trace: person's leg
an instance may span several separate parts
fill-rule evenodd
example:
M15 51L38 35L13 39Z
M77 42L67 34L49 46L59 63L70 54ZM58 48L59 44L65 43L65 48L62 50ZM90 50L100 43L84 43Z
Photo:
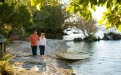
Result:
M32 55L34 55L34 47L32 46L31 45Z
M35 55L35 46L33 46L33 55Z
M33 54L34 56L37 55L37 46L33 46Z
M42 46L42 58L44 55L44 46Z
M37 46L35 46L35 55L37 55Z
M37 57L36 58L37 53L37 46L33 46L33 55L36 59Z
M41 50L41 45L39 45L40 55L42 55L42 50L41 52L42 48Z

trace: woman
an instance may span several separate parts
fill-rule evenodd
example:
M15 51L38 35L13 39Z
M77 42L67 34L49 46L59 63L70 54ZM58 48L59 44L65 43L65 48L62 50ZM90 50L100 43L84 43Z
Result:
M41 33L39 44L40 54L42 58L44 57L44 53L46 45L46 42L45 33Z

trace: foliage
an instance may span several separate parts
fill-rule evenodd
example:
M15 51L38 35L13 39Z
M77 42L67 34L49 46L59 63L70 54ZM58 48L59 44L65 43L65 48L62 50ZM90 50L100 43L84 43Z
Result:
M83 40L82 38L74 38L74 42L79 42Z
M11 24L13 22L12 18L14 17L12 17L15 12L14 11L14 4L10 5L7 3L3 3L1 4L0 5L0 17L1 15L0 20L0 25L2 28L6 25L3 24Z
M96 10L96 6L103 6L101 7L105 6L107 9L103 14L102 18L99 22L99 26L100 25L104 22L106 21L106 29L107 29L111 27L117 27L118 30L121 31L121 19L120 21L121 17L121 10L120 12L121 8L121 1L119 0L72 0L71 4L67 7L67 11L70 11L70 13L75 13L79 12L79 14L83 17L84 17L88 20L92 17L91 10L92 8L95 12Z
M31 2L31 6L37 6L35 7L39 10L41 10L42 7L46 5L49 5L54 6L58 5L60 0L30 0Z
M11 44L11 38L7 38L6 44L9 45Z
M95 12L96 10L96 6L95 5L97 4L97 0L72 0L70 4L67 8L66 10L69 11L71 11L69 12L73 14L78 12L79 14L82 18L86 18L86 20L90 20L88 19L92 18L91 9L89 8L92 8ZM99 0L99 1L100 1L101 0Z
M51 6L53 5L46 5L40 9L42 10L40 11L36 11L33 15L33 17L34 25L30 27L28 31L32 30L32 31L36 29L37 30L40 32L52 33L52 35L50 36L55 37L56 35L56 33L62 33L63 29L63 25L66 18L67 19L69 17L69 13L66 12L65 9L62 9L63 5ZM50 37L49 33L47 36Z
M85 41L98 41L100 39L98 39L93 35L89 35L89 36L84 38Z
M13 23L14 25L12 25L17 27L18 26L18 29L20 27L20 28L24 28L27 29L28 27L32 25L32 15L29 9L27 6L23 5L22 3L20 6L16 9L16 13L14 14L15 16L14 16L14 20L13 21L17 21ZM16 25L17 25L17 26Z
M8 54L6 55L0 59L0 74L5 75L13 75L13 66L12 63L11 65L9 61L15 57L9 54Z
M4 33L9 31L7 29L5 32L6 26L8 26L12 29L13 28L22 28L26 29L30 26L31 26L33 22L32 19L32 15L29 9L24 3L20 2L10 2L8 1L7 3L7 1L3 3L0 3L0 17L1 15L0 20L0 27L1 25L0 32L4 34L6 34Z

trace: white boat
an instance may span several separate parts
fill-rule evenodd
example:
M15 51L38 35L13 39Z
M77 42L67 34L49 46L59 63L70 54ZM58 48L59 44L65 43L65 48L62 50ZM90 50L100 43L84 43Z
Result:
M89 54L78 53L74 53L62 52L57 52L55 53L57 57L64 59L71 60L79 60L87 58L89 58Z

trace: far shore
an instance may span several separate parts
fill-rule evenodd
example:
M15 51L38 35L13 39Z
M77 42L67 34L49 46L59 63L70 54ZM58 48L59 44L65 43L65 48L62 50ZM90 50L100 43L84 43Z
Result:
M10 61L15 62L16 62L16 64L14 70L14 74L17 75L72 75L72 70L70 66L68 66L67 62L63 60L57 58L55 54L55 51L58 50L67 50L68 48L67 44L66 46L66 41L64 40L51 39L47 39L47 46L45 52L45 56L42 60L42 58L40 58L39 47L38 49L38 53L37 58L35 58L32 56L30 44L28 41L22 41L22 44L17 41L16 41L12 44L9 46L7 46L6 54L7 53L9 53L16 56L13 60Z

